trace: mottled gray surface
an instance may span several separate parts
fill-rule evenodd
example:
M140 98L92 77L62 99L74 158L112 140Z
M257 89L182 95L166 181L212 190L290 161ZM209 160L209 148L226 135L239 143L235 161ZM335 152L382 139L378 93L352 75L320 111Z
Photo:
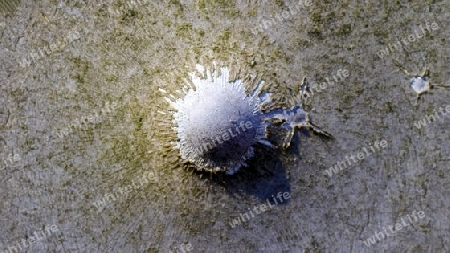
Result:
M14 12L5 12L0 19L1 54L0 77L0 226L0 251L55 224L59 230L20 252L169 252L189 243L194 252L450 252L449 188L450 148L449 113L419 130L413 123L450 104L450 90L440 90L424 95L418 106L414 106L416 98L406 75L392 64L394 58L411 72L419 72L429 65L432 84L450 83L448 64L450 14L448 1L383 1L367 0L315 1L310 5L287 1L192 1L108 0L94 2L44 0L37 3L22 1ZM157 88L164 88L176 97L188 72L194 71L195 63L211 66L213 60L241 71L241 78L251 74L266 81L265 90L278 93L278 101L292 105L303 76L314 83L320 83L341 69L348 69L350 76L311 97L312 120L335 136L335 141L325 141L302 130L294 136L294 144L289 150L260 148L250 167L233 176L200 174L182 166L171 142L176 141L168 106ZM235 228L228 224L233 219L279 192L289 191L291 199ZM380 139L386 140L389 146L331 177L323 171ZM363 241L414 211L424 211L425 218L368 248ZM380 49L419 30L427 22L436 22L440 28L382 58L376 54ZM285 15L262 32L254 28L267 21L270 15ZM115 192L117 199L98 210L95 201ZM143 183L138 187L133 186L127 196L117 194L120 190L133 183ZM283 133L274 127L271 138L276 141ZM298 6L298 13L282 13ZM86 123L76 123L87 118Z

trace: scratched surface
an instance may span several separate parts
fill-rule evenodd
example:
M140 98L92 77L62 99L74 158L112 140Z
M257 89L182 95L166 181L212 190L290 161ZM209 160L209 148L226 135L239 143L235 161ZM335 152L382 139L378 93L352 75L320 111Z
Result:
M448 1L378 1L372 0L308 1L158 1L136 0L68 1L44 0L37 3L22 0L2 9L0 20L1 55L0 78L0 251L43 252L217 252L450 252L449 229L450 145L449 114L444 115L446 106L450 106L450 89L436 89L423 95L416 107L416 93L409 85L409 78L396 62L411 73L421 73L427 65L430 71L430 83L437 85L450 83L448 60L450 18ZM232 176L198 173L180 164L177 150L172 149L176 139L169 107L158 90L162 87L175 97L196 63L211 67L213 61L232 68L236 77L248 78L248 93L254 88L255 80L265 80L265 91L275 93L277 101L292 107L298 97L300 85L304 76L315 87L308 110L314 123L333 135L335 140L327 141L305 131L297 131L288 150L259 147L249 167ZM407 226L367 247L368 239L396 224L406 222ZM285 133L283 129L272 127L269 139L280 144ZM289 192L289 199L277 204L271 198L280 192ZM266 212L248 213L268 201L273 205ZM232 221L247 213L249 220L232 228ZM406 217L423 210L424 217L414 220ZM348 166L335 173L329 170L339 164ZM339 79L337 73L347 69L349 76ZM37 233L49 232L46 238L33 236ZM386 147L374 147L383 140ZM419 120L427 124L419 129ZM58 229L48 232L53 224Z

